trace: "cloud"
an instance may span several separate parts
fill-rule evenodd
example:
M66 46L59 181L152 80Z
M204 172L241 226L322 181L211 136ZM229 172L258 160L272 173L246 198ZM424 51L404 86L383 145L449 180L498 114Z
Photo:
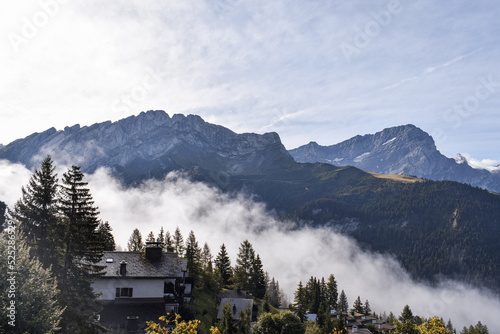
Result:
M32 174L27 168L20 164L14 164L6 160L0 160L0 201L5 202L11 209L22 194L21 191L21 187L27 184Z
M215 257L221 244L225 243L234 263L239 244L247 238L261 256L266 271L276 278L288 294L289 299L293 301L293 294L299 281L306 282L310 276L327 277L332 273L336 276L340 289L345 289L350 306L359 295L363 300L368 299L375 312L393 311L397 316L406 304L410 305L414 313L426 317L437 315L451 320L458 329L480 321L488 325L492 332L500 330L496 319L500 308L500 300L490 292L473 288L456 281L444 281L433 287L421 282L415 282L393 257L370 253L361 250L354 240L325 228L314 229L310 228L293 229L289 223L280 221L261 204L253 201L251 197L243 194L224 194L203 184L189 181L180 174L171 173L162 181L148 181L136 188L125 188L104 169L100 169L94 174L89 176L89 185L95 200L100 209L102 219L109 221L118 244L125 248L133 229L137 226L145 237L152 230L156 235L162 226L172 234L178 225L185 236L193 229L200 245L207 241Z
M480 160L473 158L470 154L464 153L463 152L462 156L466 158L468 164L472 167L478 169L485 169L489 171L500 171L500 161L496 160L488 159L484 159Z

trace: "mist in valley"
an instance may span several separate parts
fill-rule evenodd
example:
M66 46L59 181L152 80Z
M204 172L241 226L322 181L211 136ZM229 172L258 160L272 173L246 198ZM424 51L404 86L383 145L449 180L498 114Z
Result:
M127 188L110 175L109 170L103 168L86 177L96 204L99 208L101 219L111 224L116 243L121 249L126 250L128 240L134 228L139 228L144 240L151 230L157 235L161 227L172 234L178 225L185 239L192 229L201 247L207 241L214 258L219 251L221 244L225 243L234 266L240 243L248 239L261 257L265 271L277 280L286 293L289 301L293 301L293 294L300 280L305 284L311 276L328 278L331 273L335 275L339 290L345 290L350 307L359 295L362 301L369 300L372 310L377 313L393 312L397 317L407 303L414 313L424 317L439 316L446 321L450 319L457 330L480 321L488 326L491 332L500 332L498 317L500 313L500 298L488 290L475 288L453 280L444 280L434 286L421 282L415 282L392 256L370 253L362 250L353 239L324 228L305 228L295 229L293 223L280 221L260 203L247 194L225 194L202 183L192 182L181 173L171 173L163 180L149 180L137 187ZM0 160L0 199L12 207L21 194L21 187L27 184L31 173L22 166ZM58 167L58 177L62 176L64 169Z

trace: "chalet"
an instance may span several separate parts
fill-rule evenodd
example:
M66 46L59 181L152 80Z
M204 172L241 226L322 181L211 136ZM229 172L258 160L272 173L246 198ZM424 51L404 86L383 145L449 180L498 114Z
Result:
M149 243L143 252L122 252L118 251L106 252L98 265L102 266L104 274L93 283L94 292L100 293L98 300L104 309L100 312L99 321L103 326L111 329L128 328L143 328L146 321L153 320L157 321L159 316L169 313L178 313L185 303L189 303L191 298L192 280L188 275L187 266L187 259L179 258L176 253L167 253L156 243Z

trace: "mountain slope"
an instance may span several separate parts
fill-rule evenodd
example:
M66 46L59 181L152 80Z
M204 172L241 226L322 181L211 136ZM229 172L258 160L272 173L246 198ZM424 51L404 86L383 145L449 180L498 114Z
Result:
M498 260L500 254L500 196L481 189L454 182L426 181L409 177L385 178L369 173L355 167L338 167L325 163L296 163L284 148L277 134L237 134L226 128L205 122L199 116L168 115L161 111L150 111L116 122L107 122L86 127L74 126L61 131L50 129L13 142L0 149L0 158L38 168L40 159L50 152L57 164L78 164L87 174L102 166L112 168L113 172L130 186L152 177L160 179L171 170L185 170L192 179L208 183L230 193L245 191L258 201L265 203L279 218L313 227L325 226L352 236L368 249L395 255L416 278L434 279L439 274L490 287L500 291L500 276ZM371 158L366 152L380 146L388 146L406 131L406 136L413 137L414 127L406 127L386 134L377 140L378 145L360 135L350 147L352 159ZM416 146L408 148L408 164L428 164L426 151L432 152L435 148L427 136L421 134L420 142L407 140ZM397 147L393 147L394 157L398 156ZM410 152L422 152L420 156Z
M84 172L91 173L101 166L106 166L114 169L115 174L129 184L150 178L160 178L170 171L200 166L215 173L222 171L230 175L259 173L279 162L283 164L293 163L293 159L287 152L276 133L260 135L250 133L244 134L237 134L224 127L207 123L198 116L175 115L171 117L163 111L149 111L115 122L105 122L86 127L75 126L67 127L62 131L57 131L53 128L41 133L34 134L24 139L18 140L0 149L0 159L7 159L13 162L21 162L29 168L37 167L48 153L60 164L67 165L75 164L81 166Z
M340 166L351 165L369 171L384 174L405 174L433 180L450 180L469 184L494 191L500 193L500 174L473 168L464 161L458 164L455 159L447 158L438 151L431 136L413 125L407 125L389 128L374 134L354 137L335 145L327 146L321 146L314 142L308 144L289 151L297 162L325 162Z

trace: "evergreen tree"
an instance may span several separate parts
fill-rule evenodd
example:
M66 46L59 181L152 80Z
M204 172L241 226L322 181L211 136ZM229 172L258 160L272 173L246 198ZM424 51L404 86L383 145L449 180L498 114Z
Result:
M238 325L238 334L250 334L251 332L251 325L250 327L251 321L251 310L252 309L248 308L244 311L240 309L239 315L239 319L237 323Z
M231 303L228 303L223 306L223 316L219 322L218 322L217 326L219 330L222 334L237 334L238 330L235 323L233 319Z
M335 310L336 308L337 310L337 302L338 296L337 283L335 278L333 274L331 274L328 279L327 286L327 291L326 296L327 302L330 308Z
M186 243L185 252L185 256L187 260L187 265L190 276L194 278L195 282L199 287L202 283L201 278L201 250L196 239L194 232L191 230L188 236Z
M174 251L181 257L184 255L184 240L181 232L179 227L177 227L174 233L173 240Z
M0 333L24 333L37 334L54 333L59 329L62 313L62 308L57 301L58 292L56 282L49 269L44 268L39 260L35 257L31 257L25 239L17 232L9 233L9 229L13 228L15 224L9 224L4 232L0 233L0 281L0 320ZM9 261L8 255L11 248L13 240L16 247L16 259L15 264ZM10 286L15 282L16 289L12 292ZM10 235L16 235L15 239L11 239ZM11 301L16 301L13 307Z
M364 312L364 308L360 298L360 296L358 296L353 305L353 307L352 311L358 313L363 314Z
M100 260L103 254L103 244L97 229L99 223L98 212L86 183L83 179L84 175L77 166L72 166L63 176L63 182L60 193L60 209L63 217L64 229L61 233L63 242L63 255L64 263L63 270L58 274L61 292L61 304L66 307L61 324L64 332L81 333L97 333L99 326L94 322L99 308L96 302L96 298L91 285L100 275L102 268L96 265Z
M263 298L266 292L266 279L261 260L258 253L253 262L252 266L250 280L251 278L251 286L252 290L251 291L255 297L259 298Z
M363 306L364 312L362 312L366 315L372 314L371 313L372 311L368 300L366 300L365 303L364 308Z
M98 233L100 237L102 240L103 246L103 250L106 251L115 251L116 247L114 237L111 232L112 232L112 228L108 222L104 222L103 224L102 220L99 224L98 229Z
M230 280L232 276L232 271L230 259L227 252L226 248L224 244L222 244L220 248L220 250L215 260L215 266L217 271L219 272L222 279L223 286L227 287L229 284Z
M157 240L156 239L154 235L153 231L149 231L151 232L149 233L146 239L146 243L153 243Z
M337 305L337 312L346 315L348 312L348 301L345 293L343 289L340 294L339 299Z
M5 215L7 207L5 203L1 201L0 202L0 232L2 232L4 228L5 219Z
M264 296L262 304L262 313L269 313L271 310L268 295L267 291L264 295Z
M128 251L131 252L139 252L143 250L144 246L144 244L142 240L142 236L140 232L137 228L135 228L132 233L132 234L129 239L128 244Z
M484 325L479 321L475 326L471 325L468 328L464 326L460 334L489 334L489 331L486 325Z
M202 266L204 271L212 272L212 255L210 249L210 248L206 242L205 241L201 255L201 260Z
M303 286L302 282L299 282L299 284L295 294L293 309L295 313L299 318L302 322L305 321L306 317L305 317L307 310L307 304L306 290Z
M159 245L163 250L166 246L165 234L163 226L160 229L160 231L156 240Z
M16 220L20 222L20 229L24 234L28 243L32 250L32 255L37 256L45 267L53 266L55 270L59 265L58 260L60 253L61 240L59 236L60 224L58 209L58 197L57 199L58 185L57 174L55 174L55 167L50 156L47 156L42 162L40 170L36 170L29 181L28 185L22 188L22 198L16 203L13 215Z
M175 248L172 237L169 231L167 231L165 235L165 247L168 253L169 252L175 252Z
M281 294L278 281L275 281L274 277L273 277L270 282L267 288L267 292L269 299L269 304L276 308L280 307L281 301L280 294Z
M251 244L248 240L244 240L241 244L239 248L239 252L237 256L236 263L233 280L234 286L239 289L250 291L254 291L252 284L251 277L253 272L253 268L255 260L255 252Z

